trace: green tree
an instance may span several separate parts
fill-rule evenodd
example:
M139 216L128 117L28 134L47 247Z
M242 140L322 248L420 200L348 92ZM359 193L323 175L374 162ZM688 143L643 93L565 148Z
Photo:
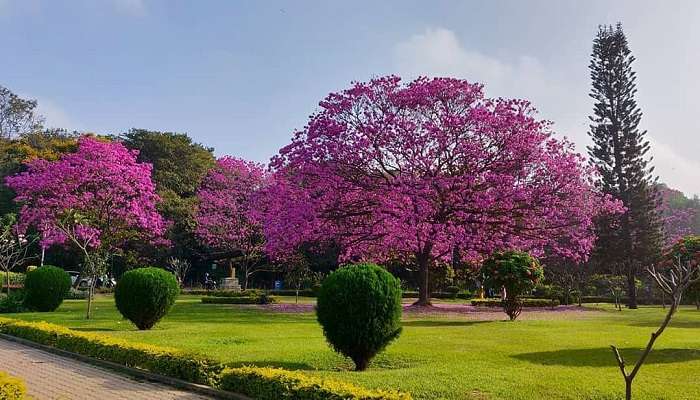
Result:
M593 142L588 151L591 161L599 169L600 177L597 183L602 192L622 201L628 211L624 214L614 215L599 221L598 231L599 239L594 256L597 262L624 270L627 280L628 308L637 308L636 278L643 266L650 265L659 255L663 237L658 212L659 198L653 176L653 168L647 155L650 148L645 132L638 129L642 113L635 100L636 88L636 76L631 66L635 59L630 50L622 28L620 24L616 26L601 26L594 41L592 57L590 65L592 88L590 95L595 101L589 134Z
M153 179L156 184L156 188L163 201L157 207L164 218L173 222L167 237L173 243L171 255L180 259L187 259L192 263L192 255L202 252L193 232L196 225L193 216L193 211L196 199L195 194L204 176L215 164L213 149L194 142L188 135L181 133L151 131L143 129L132 129L128 132L123 134L121 138L127 147L139 151L138 161L151 163L153 167Z
M77 133L59 129L49 129L38 131L34 131L12 139L0 138L0 215L17 212L17 205L13 202L14 194L4 183L4 178L23 170L25 162L38 158L55 161L64 153L75 151L77 144Z
M5 139L9 139L22 136L40 129L44 119L36 113L37 101L30 99L23 99L18 96L7 88L0 85L0 138Z

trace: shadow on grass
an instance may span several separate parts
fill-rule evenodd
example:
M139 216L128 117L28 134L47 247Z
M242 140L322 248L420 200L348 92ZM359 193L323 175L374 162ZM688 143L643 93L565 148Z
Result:
M696 329L700 328L700 320L672 320L669 327L674 328L687 328ZM655 328L658 328L660 321L638 321L629 323L630 326Z
M516 359L542 365L552 365L578 367L615 367L617 366L612 350L608 347L602 348L580 349L572 349L544 352L523 353L511 356ZM700 360L700 350L690 349L654 349L649 355L645 364L667 364ZM624 348L619 350L629 365L637 361L642 352L642 348Z
M241 362L237 362L227 363L226 365L233 368L236 368L245 366L262 367L280 368L288 370L317 370L308 364L299 362L277 361L243 361Z
M466 321L444 320L410 320L402 322L402 326L419 327L462 327L476 325L476 324L492 322L493 321Z

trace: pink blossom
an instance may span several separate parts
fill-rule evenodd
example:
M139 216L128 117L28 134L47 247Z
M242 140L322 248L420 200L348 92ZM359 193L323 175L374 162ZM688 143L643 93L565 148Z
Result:
M129 150L120 143L104 141L86 136L79 139L77 152L63 155L57 162L38 159L27 162L27 171L6 178L6 184L18 194L14 200L22 205L20 216L20 227L24 230L33 225L42 235L42 246L47 247L54 244L66 243L66 229L68 225L77 238L93 248L102 247L115 248L127 240L162 241L167 224L156 210L156 203L160 200L155 191L155 187L151 179L151 164L137 163L137 152Z

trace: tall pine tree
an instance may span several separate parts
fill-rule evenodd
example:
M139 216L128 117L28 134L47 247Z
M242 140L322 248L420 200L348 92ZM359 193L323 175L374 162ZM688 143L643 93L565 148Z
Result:
M642 113L635 100L636 88L636 75L631 66L635 59L630 50L620 23L615 26L601 26L593 44L592 59L590 65L592 88L590 95L595 101L589 134L593 142L588 151L591 161L600 170L599 189L623 202L628 211L600 222L598 229L599 238L594 256L594 262L610 272L626 274L628 282L628 308L637 308L636 280L642 268L653 262L660 252L662 237L660 218L657 212L659 198L650 158L647 154L650 148L645 132L638 129Z

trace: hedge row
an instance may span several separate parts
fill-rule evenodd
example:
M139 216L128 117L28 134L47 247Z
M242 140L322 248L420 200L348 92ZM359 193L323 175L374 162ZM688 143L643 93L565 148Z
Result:
M205 304L267 304L276 303L277 301L275 297L267 295L261 296L237 297L221 297L207 296L201 298L201 302Z
M543 299L538 299L524 298L526 299L521 299L523 307L554 307L560 304L559 300ZM501 299L471 299L471 305L475 306L492 307L502 307L503 303Z
M325 379L296 372L273 368L249 367L241 367L239 368L228 368L223 371L220 382L220 389L234 391L248 396L257 400L275 400L280 399L303 400L344 400L348 399L367 400L411 400L410 394L393 391L371 390L346 383Z
M371 390L349 384L307 375L297 372L271 368L255 367L225 368L222 364L207 358L178 350L149 345L130 343L122 340L109 338L89 333L73 331L64 327L44 322L29 322L0 317L0 333L22 338L34 342L86 356L191 382L211 385L220 389L247 395L256 399L319 400L411 400L410 394L393 391ZM0 388L3 381L0 374Z
M460 292L434 292L431 294L431 298L438 299L471 299L473 296L473 294L467 291L462 291ZM402 298L418 298L420 294L416 291L402 291Z
M214 385L219 374L223 368L220 363L204 357L178 350L143 344L130 343L124 340L105 337L83 332L77 332L61 326L42 322L27 322L4 318L0 318L0 333L22 338L37 343L94 358L148 371L155 373L196 383Z
M0 371L0 399L5 400L20 400L25 398L26 394L26 388L24 383L21 379L11 376L4 372Z

